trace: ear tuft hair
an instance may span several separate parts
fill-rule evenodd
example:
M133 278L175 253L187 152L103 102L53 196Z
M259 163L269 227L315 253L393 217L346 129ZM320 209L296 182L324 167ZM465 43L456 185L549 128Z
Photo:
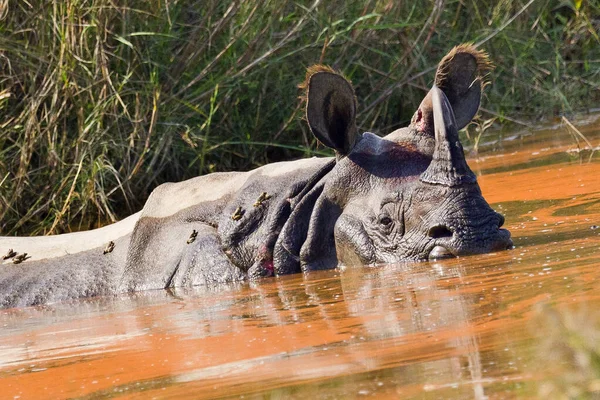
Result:
M304 81L298 84L298 88L301 89L302 93L299 97L302 101L306 101L307 99L308 86L312 76L318 73L324 72L331 73L339 75L343 77L350 83L352 82L339 71L337 71L331 67L326 65L319 64L315 64L307 68L306 75Z
M442 88L446 86L446 79L450 71L452 65L451 61L457 56L466 55L470 55L475 59L477 72L476 73L476 77L481 83L482 90L489 82L488 77L490 71L494 69L494 65L490 60L488 55L484 50L479 50L471 43L464 43L454 47L439 63L435 79L435 83L437 86Z

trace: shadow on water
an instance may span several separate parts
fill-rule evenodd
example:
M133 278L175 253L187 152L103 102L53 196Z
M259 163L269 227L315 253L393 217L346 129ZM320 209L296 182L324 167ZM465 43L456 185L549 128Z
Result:
M114 298L101 298L37 308L0 311L0 384L3 398L213 398L217 397L274 398L478 398L538 398L568 393L580 397L600 392L599 316L600 303L600 156L587 163L566 154L575 147L569 136L550 129L502 144L501 153L485 148L470 164L479 177L483 192L494 208L507 216L506 226L512 231L516 248L509 251L432 263L355 267L219 287L213 290L158 291ZM600 142L600 124L584 132L596 147Z

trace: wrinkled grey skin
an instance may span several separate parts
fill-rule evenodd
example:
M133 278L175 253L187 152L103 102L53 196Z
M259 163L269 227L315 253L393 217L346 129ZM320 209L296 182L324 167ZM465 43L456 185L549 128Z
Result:
M482 196L474 175L467 166L458 138L458 130L472 118L478 108L481 89L475 61L466 54L448 61L457 73L451 72L440 87L433 87L416 113L410 126L380 137L370 133L357 134L355 119L356 103L351 85L342 76L326 71L315 72L307 83L307 120L312 131L319 140L336 151L336 158L315 158L267 165L252 171L213 174L178 183L163 184L154 191L141 212L104 230L44 238L0 238L0 252L13 248L19 252L27 252L33 257L16 266L7 261L0 265L0 307L32 305L90 296L114 294L119 292L209 284L337 267L338 263L357 264L419 260L476 254L506 249L512 246L509 231L500 228L504 218L492 210ZM112 239L115 250L104 255L105 246ZM461 110L455 119L453 108Z

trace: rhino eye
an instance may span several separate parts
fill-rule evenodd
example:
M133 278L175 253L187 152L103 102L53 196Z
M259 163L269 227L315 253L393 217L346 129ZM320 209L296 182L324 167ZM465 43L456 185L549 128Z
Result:
M379 217L379 223L381 226L388 227L392 224L392 220L389 216L385 215Z

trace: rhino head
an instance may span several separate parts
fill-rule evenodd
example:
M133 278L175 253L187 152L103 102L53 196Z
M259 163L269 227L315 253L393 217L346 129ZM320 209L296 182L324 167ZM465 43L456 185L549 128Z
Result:
M502 250L512 247L510 233L502 228L504 217L492 209L483 197L475 175L467 164L457 133L473 118L479 107L484 74L489 66L486 54L463 44L452 50L440 63L434 84L414 115L410 125L382 137L369 133L358 134L355 120L357 105L351 82L329 68L315 67L309 69L306 81L306 116L310 129L318 140L335 151L337 160L315 204L306 233L306 238L298 252L302 270L329 268L338 260L344 264L392 262L461 256Z

